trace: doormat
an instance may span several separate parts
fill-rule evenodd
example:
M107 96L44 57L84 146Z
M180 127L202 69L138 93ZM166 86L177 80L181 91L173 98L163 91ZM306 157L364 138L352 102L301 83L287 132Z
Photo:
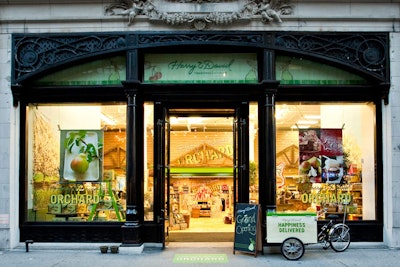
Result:
M228 259L226 254L175 254L173 261L173 263L208 263L206 264L213 263L228 263Z

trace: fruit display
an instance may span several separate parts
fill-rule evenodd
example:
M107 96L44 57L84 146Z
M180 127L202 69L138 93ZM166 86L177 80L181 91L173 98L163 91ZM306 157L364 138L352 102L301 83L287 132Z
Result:
M301 174L306 175L309 177L311 182L321 182L322 169L321 166L321 159L318 157L314 156L310 158L301 162L299 168L300 175Z
M71 169L75 172L81 174L85 173L88 169L89 167L89 162L87 159L87 155L84 153L80 153L79 155L75 156L72 160L70 164Z

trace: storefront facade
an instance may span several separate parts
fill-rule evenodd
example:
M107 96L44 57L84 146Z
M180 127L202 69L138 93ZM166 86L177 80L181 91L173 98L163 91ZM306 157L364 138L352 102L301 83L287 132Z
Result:
M36 242L116 242L136 246L184 240L178 236L194 226L197 219L214 220L229 225L236 203L259 203L264 215L267 210L294 212L319 210L323 205L329 208L329 212L344 216L352 230L352 241L381 242L396 247L396 177L395 151L390 148L396 139L395 100L391 99L395 77L396 34L389 30L360 29L349 32L283 29L277 26L267 28L238 27L230 20L226 29L197 31L202 27L213 27L199 17L190 31L178 30L167 24L158 31L151 31L151 22L143 22L149 1L139 1L144 6L128 8L130 23L149 24L140 31L125 30L68 32L62 31L12 31L2 36L9 38L9 69L11 73L6 102L10 137L6 139L10 165L7 170L10 209L2 215L5 248L30 239ZM293 3L287 17L305 14L300 4ZM106 11L117 7L105 4ZM265 18L260 12L261 23L265 26ZM391 3L381 5L388 11ZM207 10L207 4L196 3ZM3 4L11 10L16 6ZM314 2L314 8L324 6Z

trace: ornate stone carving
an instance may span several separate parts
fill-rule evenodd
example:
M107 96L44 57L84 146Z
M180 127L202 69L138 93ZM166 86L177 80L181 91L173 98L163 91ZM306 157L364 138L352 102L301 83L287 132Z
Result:
M58 64L64 64L71 60L89 55L94 53L98 53L102 51L116 51L126 49L127 45L126 35L122 34L114 34L112 35L107 35L69 36L57 36L53 35L45 36L38 36L30 37L26 36L14 39L15 43L14 50L15 51L14 64L15 80L36 71L45 69L56 66Z
M286 34L276 34L275 45L291 51L300 51L305 54L312 55L319 55L339 61L344 64L352 66L356 66L361 70L368 72L383 80L389 77L387 74L388 64L387 46L388 42L387 35L371 34L366 33L364 34L355 33L346 35L332 35L296 33Z
M191 26L198 30L202 30L211 25L231 24L236 21L240 20L261 19L262 22L267 23L275 22L282 23L281 15L290 15L293 9L288 0L224 0L130 0L115 0L116 3L108 5L105 9L105 13L109 15L127 16L129 26L133 23L136 17L143 16L151 20L158 20L173 26L186 24Z

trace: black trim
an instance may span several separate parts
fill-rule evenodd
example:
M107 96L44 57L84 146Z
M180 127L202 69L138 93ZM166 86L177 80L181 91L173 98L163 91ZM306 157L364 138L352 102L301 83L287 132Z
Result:
M266 49L280 51L284 53L312 58L342 67L360 74L373 82L390 82L389 63L389 37L387 33L356 33L340 32L332 33L310 32L257 32L233 31L231 32L152 32L130 33L123 32L83 33L67 34L63 33L49 34L13 34L12 85L25 84L31 79L35 78L59 67L77 63L77 61L87 60L137 49L153 51L162 49L164 53L171 49L177 53L189 52L209 52L208 48L213 47L213 51L219 47L225 52L228 47L233 51L247 50L260 51ZM128 75L128 79L137 78Z
M90 222L92 223L75 223L71 224L65 223L46 223L24 223L21 227L20 241L30 240L34 240L34 242L70 242L74 243L85 242L91 242L96 243L109 242L120 243L122 239L121 227L123 223L109 223L105 224Z
M259 109L260 142L260 150L259 160L265 164L260 168L259 177L275 177L275 161L266 155L274 153L273 144L267 142L267 137L275 134L272 126L274 110L267 107L275 101L343 101L352 102L373 101L376 106L376 205L377 221L348 222L352 230L352 241L374 241L378 242L383 240L383 198L382 129L381 98L387 105L390 85L388 46L388 33L318 33L238 32L190 32L175 33L158 32L124 33L38 34L13 34L12 89L15 106L19 100L21 104L20 115L20 174L19 178L20 186L20 218L21 241L29 239L39 242L71 242L71 240L86 242L121 242L122 236L121 223L67 223L25 222L27 206L26 169L27 162L25 133L27 128L26 109L28 103L70 103L127 102L126 89L140 90L140 97L137 103L141 105L146 101L161 101L168 106L195 105L204 104L220 107L236 107L238 102L258 101L259 105L264 107ZM143 53L196 52L209 52L210 47L219 52L233 52L248 51L257 53L260 63L259 68L260 82L256 84L142 84L141 79ZM40 77L46 73L87 60L126 52L127 60L127 80L120 86L80 86L32 87L31 81ZM338 66L359 74L368 80L369 85L334 86L280 85L275 79L274 61L276 54L286 54L312 58ZM143 150L142 137L143 129L142 110L137 110L137 115L127 117L128 122L137 117L137 128L130 131L136 135L138 150L133 151L131 156L138 166L143 166L143 160L139 157ZM260 179L260 203L264 209L275 206L274 179ZM159 223L141 222L141 242L163 242L163 233ZM139 182L131 191L139 191L133 203L139 203L143 198L142 186ZM131 172L135 177L141 177L143 170L139 167ZM155 204L155 215L162 215L160 204ZM372 47L364 44L375 44ZM244 191L238 193L244 195Z

